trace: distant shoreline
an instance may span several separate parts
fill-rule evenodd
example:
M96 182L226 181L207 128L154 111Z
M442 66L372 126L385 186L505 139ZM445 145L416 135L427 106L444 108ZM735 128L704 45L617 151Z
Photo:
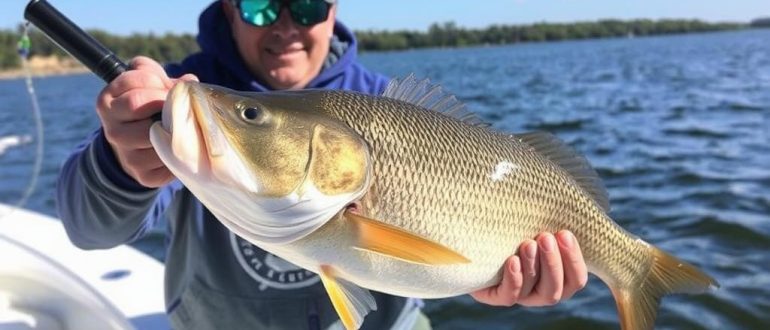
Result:
M77 74L89 72L88 68L71 58L61 58L53 56L33 56L28 61L30 73L33 77L43 77L64 75ZM0 80L10 80L24 77L28 74L24 68L15 68L0 71Z
M66 75L87 73L90 72L86 67L82 66L80 67L66 68L62 68L54 70L32 70L31 73L32 76L38 78L42 77L61 76ZM10 70L0 71L0 80L9 80L18 79L26 76L25 70L21 69Z

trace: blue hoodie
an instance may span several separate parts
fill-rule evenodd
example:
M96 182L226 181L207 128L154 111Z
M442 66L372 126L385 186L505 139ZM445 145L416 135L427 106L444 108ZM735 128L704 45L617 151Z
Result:
M143 187L122 170L100 128L69 157L63 166L57 182L57 210L72 243L84 249L108 248L138 240L164 217L168 227L165 275L165 292L167 311L174 328L183 329L243 328L260 329L324 329L339 320L317 275L275 257L231 233L177 180L156 190ZM200 16L198 41L201 51L188 57L180 63L167 65L167 73L174 78L192 72L203 82L221 85L237 90L266 91L270 90L250 74L235 47L228 24L219 1L215 1ZM322 72L310 82L308 88L343 89L378 94L385 89L388 79L381 75L368 71L356 61L356 39L346 27L336 21L331 51ZM421 304L419 300L402 298L373 292L379 309L366 316L363 329L382 329L414 318Z

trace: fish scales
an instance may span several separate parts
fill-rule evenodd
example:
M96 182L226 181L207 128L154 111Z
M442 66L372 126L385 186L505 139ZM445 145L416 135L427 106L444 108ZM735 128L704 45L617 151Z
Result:
M436 112L428 111L400 101L347 93L327 92L321 107L331 115L347 123L369 143L373 156L375 178L369 192L362 200L366 215L430 238L452 247L473 260L483 260L484 268L498 270L501 262L523 241L545 231L571 230L576 236L591 271L608 278L625 279L640 278L644 275L641 270L649 268L650 258L646 245L640 243L611 221L589 196L578 187L565 171L538 154L535 150L511 137L482 127L468 125ZM502 161L512 162L517 168L498 182L490 179L493 169ZM481 249L468 238L480 238L494 241ZM429 227L437 221L444 230Z

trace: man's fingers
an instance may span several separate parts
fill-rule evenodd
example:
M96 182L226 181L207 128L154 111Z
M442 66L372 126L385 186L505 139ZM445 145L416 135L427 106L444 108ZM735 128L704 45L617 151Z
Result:
M175 83L176 83L180 81L192 81L199 82L199 81L198 77L193 74L191 74L187 73L189 74L184 74L184 75L178 78L174 79L171 80Z
M119 159L123 170L138 182L144 186L152 188L159 187L171 181L174 177L162 162L153 147L141 149L125 149L115 150L116 155Z
M164 69L161 64L154 60L148 57L142 56L137 56L130 61L129 66L132 70L143 71L141 70L149 71L153 73L159 77L166 77L160 81L162 81L166 89L170 89L173 85L172 81L168 77Z
M104 132L106 139L111 143L120 146L123 150L144 149L151 148L152 146L149 137L149 129L153 122L150 118L145 120L123 123L115 127L105 127Z
M551 233L544 233L537 239L539 250L538 252L540 264L540 278L535 289L538 295L538 299L542 305L552 305L558 303L562 297L564 281L564 272L561 257L557 243L554 237Z
M542 306L553 305L564 299L569 298L577 291L585 286L587 279L587 269L582 254L575 238L569 231L562 231L555 235L546 232L538 236L537 241L528 240L520 244L517 254L508 259L504 267L503 278L499 285L470 293L476 300L483 303L500 306L511 306L517 303L526 306Z
M572 233L566 230L561 231L556 234L564 270L564 289L562 299L566 299L570 298L579 290L586 286L587 280L587 268L583 258L582 253L577 241Z
M180 82L184 81L199 82L199 81L198 77L193 74L185 74L178 78L173 78L171 79L172 87L179 83Z
M145 71L133 70L129 70L119 75L118 77L105 87L105 91L110 95L117 97L133 89L154 89L165 90L169 89L171 84L169 79L165 76L165 72L162 76Z
M517 303L519 298L523 281L519 257L515 256L510 256L504 265L503 278L500 284L471 293L473 298L480 302L496 306L512 306Z
M165 166L160 159L154 148L150 147L151 148L146 148L127 151L123 153L125 155L124 163L131 167L131 171L126 172L133 172L134 176L137 177L142 175L142 173L150 171Z
M534 289L536 283L537 283L540 276L540 264L538 256L538 250L537 243L532 240L528 240L520 245L518 254L521 262L521 269L523 278L522 289L521 287L520 297L527 297Z
M140 56L133 59L130 63L131 69L121 74L109 84L105 88L104 92L116 97L133 89L152 89L167 90L171 88L174 84L168 76L161 65L157 62L147 57Z
M122 94L120 97L112 99L110 109L115 111L109 117L113 120L127 122L146 119L151 117L155 113L161 111L165 100L168 93L167 90L152 89L148 90L135 89ZM125 111L127 109L131 111Z

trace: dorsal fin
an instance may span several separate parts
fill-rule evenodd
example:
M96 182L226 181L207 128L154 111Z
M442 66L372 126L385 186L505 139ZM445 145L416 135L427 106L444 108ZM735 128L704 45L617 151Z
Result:
M539 153L558 165L570 174L575 181L603 208L606 213L610 211L608 195L604 186L596 171L591 166L586 158L552 134L547 132L529 132L531 133L515 134L513 137L535 149Z
M490 125L485 123L475 114L467 110L464 104L457 100L455 96L447 92L443 91L441 86L437 84L431 84L428 78L418 82L413 73L402 79L392 79L387 86L382 96L410 103L432 111L438 112L457 119L471 125L486 127Z

